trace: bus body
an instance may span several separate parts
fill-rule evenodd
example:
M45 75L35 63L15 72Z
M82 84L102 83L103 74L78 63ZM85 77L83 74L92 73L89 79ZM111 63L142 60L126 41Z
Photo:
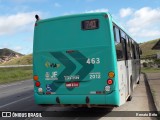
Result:
M88 13L86 14L74 15L52 18L44 20L40 20L36 21L34 32L33 60L34 96L36 104L53 104L79 106L86 106L90 107L95 106L119 106L125 103L127 99L131 99L132 92L134 87L139 80L140 71L139 58L139 48L137 43L114 21L109 13Z

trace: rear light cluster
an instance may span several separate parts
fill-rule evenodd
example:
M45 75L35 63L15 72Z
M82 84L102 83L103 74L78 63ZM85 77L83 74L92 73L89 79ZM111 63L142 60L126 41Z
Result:
M41 84L38 80L38 76L36 75L33 77L34 79L35 82L36 80L35 85L36 87L40 87Z
M41 86L41 83L37 80L39 80L39 77L36 75L35 74L33 78L35 82L35 86L38 87L37 91L38 89L38 94L43 94L43 89L39 86Z
M112 85L113 84L113 80L112 79L108 79L107 82L108 85Z
M105 87L105 91L110 92L111 86L109 86L113 84L113 80L111 79L113 79L115 75L114 72L109 72L108 75L109 78L108 78L106 82L107 82L107 85Z
M114 72L109 72L108 74L109 80L108 78L107 83L108 85L112 85L113 83L112 77L113 79L115 75Z

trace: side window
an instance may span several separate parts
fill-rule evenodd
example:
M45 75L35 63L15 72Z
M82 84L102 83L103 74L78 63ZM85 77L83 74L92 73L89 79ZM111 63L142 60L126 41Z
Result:
M136 46L136 59L139 59L139 48L137 43Z
M136 59L136 53L134 41L132 39L132 47L133 59Z
M127 42L126 35L122 30L120 31L121 35L120 33L121 37L121 41L123 49L123 53L126 61L127 59L128 61L128 55L127 50L128 52L127 46Z
M121 32L121 37L125 39L126 39L126 35L121 29L120 34Z
M120 38L119 29L118 28L114 26L114 35L115 41L116 43L120 43Z
M131 59L133 59L133 53L132 44L132 40L133 39L129 38L129 45L130 49Z
M115 45L116 49L117 59L118 61L123 60L124 60L123 54L122 45L120 41L120 33L119 28L118 28L115 26L113 27L114 33Z
M127 52L128 59L131 59L130 47L129 38L130 37L126 36L126 40Z

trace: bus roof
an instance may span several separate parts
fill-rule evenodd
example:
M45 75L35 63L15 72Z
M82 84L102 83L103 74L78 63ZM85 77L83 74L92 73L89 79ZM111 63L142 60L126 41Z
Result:
M37 21L37 23L41 23L55 20L65 19L77 17L88 16L94 16L103 15L107 14L110 19L111 17L112 22L113 22L120 28L131 38L132 38L133 41L135 42L135 41L127 31L124 27L123 27L117 22L116 21L109 12L97 12L93 13L85 13L77 14L67 15L55 17L50 18L46 19L41 19Z
M46 19L42 19L36 22L38 22L38 23L51 21L54 20L64 19L77 17L86 16L92 16L103 15L108 14L106 15L112 16L107 12L98 12L94 13L87 13L77 14L67 15L55 17L50 18Z

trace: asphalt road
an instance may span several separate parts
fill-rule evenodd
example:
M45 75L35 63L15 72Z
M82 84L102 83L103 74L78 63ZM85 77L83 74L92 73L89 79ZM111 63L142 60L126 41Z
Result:
M52 115L55 115L55 119L63 119L61 120L68 119L78 120L81 119L90 119L97 120L95 119L123 120L129 120L127 119L134 120L155 120L158 118L152 117L129 117L131 118L126 117L120 118L122 117L110 117L108 116L119 114L123 115L124 114L130 114L132 115L137 113L135 112L130 112L131 111L155 111L155 105L154 107L152 96L147 83L144 79L143 73L141 76L140 84L135 88L132 101L128 102L121 106L116 108L111 109L107 108L73 108L69 107L49 106L39 106L34 103L33 92L33 82L32 80L28 80L9 84L5 85L0 85L0 111L53 111ZM44 120L53 119L51 118L41 118L43 119L37 118L22 118L24 119L29 119L35 120L37 119ZM10 118L0 118L5 120ZM14 118L17 119L22 119L20 118ZM122 111L124 112L119 112L117 111ZM127 111L129 112L125 112L123 111ZM82 116L84 117L79 117Z

